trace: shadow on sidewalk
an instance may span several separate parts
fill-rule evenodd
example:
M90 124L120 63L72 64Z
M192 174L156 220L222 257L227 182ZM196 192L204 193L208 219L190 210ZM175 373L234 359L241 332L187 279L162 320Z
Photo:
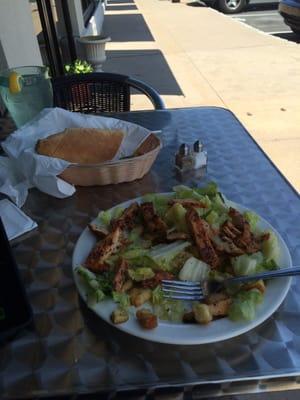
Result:
M133 10L137 10L137 9L136 5L132 4L123 4L119 5L107 5L106 8L107 11L120 11Z
M145 41L155 41L146 23L142 14L121 14L111 15L111 14L105 16L103 27L103 32L111 37L112 41L118 42Z
M156 42L142 14L138 13L127 14L118 13L114 14L109 14L105 16L103 28L103 34L110 36L113 42L121 42L118 50L106 50L107 59L104 65L105 72L113 72L127 75L146 82L152 86L162 95L175 95L177 96L184 95L173 73L168 64L163 53L158 49L144 49L143 42ZM114 9L122 5L123 0L110 0L107 5ZM126 49L126 42L138 42L134 45L135 49Z
M107 56L107 60L104 65L104 70L108 72L121 73L144 81L151 85L162 95L183 95L182 91L175 78L163 54L160 50L109 50L106 52Z
M125 4L133 3L131 4L135 3L134 0L109 0L108 3L109 4L122 4L127 3Z

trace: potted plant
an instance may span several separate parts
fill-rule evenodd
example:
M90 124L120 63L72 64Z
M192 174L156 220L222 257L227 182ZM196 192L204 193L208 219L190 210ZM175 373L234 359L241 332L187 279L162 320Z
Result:
M93 68L91 64L84 60L76 59L73 63L67 64L64 66L65 72L68 75L76 74L87 73L93 72Z
M77 102L85 104L89 104L90 94L90 90L87 84L81 83L71 85L71 99L72 97L71 103ZM87 61L78 59L72 63L64 65L66 75L83 74L89 73L93 72L93 67Z
M95 35L93 36L83 36L78 39L79 43L84 47L87 61L91 64L96 72L102 72L102 65L106 60L105 47L107 42L108 42L112 39L107 36Z

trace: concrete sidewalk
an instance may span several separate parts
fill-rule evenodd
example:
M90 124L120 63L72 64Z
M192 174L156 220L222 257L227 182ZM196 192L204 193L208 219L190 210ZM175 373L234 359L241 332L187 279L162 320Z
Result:
M232 110L295 188L300 191L300 48L297 44L267 35L209 8L192 6L190 2L173 3L165 0L109 0L104 25L104 32L112 37L112 42L108 44L108 59L104 67L106 71L122 72L144 80L152 85L160 92L168 107L184 107L204 105L213 105L225 107ZM133 103L133 108L149 108L149 103L142 97L136 96Z

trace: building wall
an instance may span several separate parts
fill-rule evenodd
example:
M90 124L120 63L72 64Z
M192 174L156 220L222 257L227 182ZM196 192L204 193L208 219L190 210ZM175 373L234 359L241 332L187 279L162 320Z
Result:
M31 13L30 5L28 1L20 0L0 0L0 7L0 69L11 67L31 65L42 65L42 61L37 40L34 33L33 23Z
M99 35L102 33L102 29L104 18L105 6L106 2L99 2L94 14L89 21L87 26L85 28L84 23L83 14L81 4L81 0L69 0L69 5L70 15L72 23L73 33L75 38L79 38L81 36L95 35ZM81 45L77 41L77 46L78 58L85 58L84 50Z

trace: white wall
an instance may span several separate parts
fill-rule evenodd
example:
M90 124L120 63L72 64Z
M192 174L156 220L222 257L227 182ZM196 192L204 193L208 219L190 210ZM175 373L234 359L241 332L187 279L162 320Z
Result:
M70 17L72 22L73 36L74 34L75 39L81 36L94 35L100 35L102 31L103 22L104 20L105 2L100 2L97 7L87 26L84 26L84 22L81 4L81 0L69 0L68 4L69 6ZM83 49L81 45L77 41L77 46L78 58L85 58L85 54Z
M30 5L28 0L0 0L0 42L1 51L0 68L33 65L42 65L42 61L36 37L34 31L31 13Z
M99 4L94 14L91 18L87 26L82 32L82 36L87 35L97 35L101 34L104 18L105 3L99 3Z

